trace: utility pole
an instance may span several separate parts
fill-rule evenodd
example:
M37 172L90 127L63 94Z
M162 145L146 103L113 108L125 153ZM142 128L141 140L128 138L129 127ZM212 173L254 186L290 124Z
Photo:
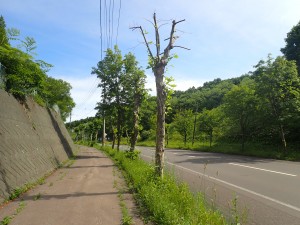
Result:
M198 103L196 109L196 110L194 118L194 125L193 130L192 141L192 145L193 147L195 136L196 124L197 120L196 122L197 118L198 107Z
M102 98L103 102L103 107L102 105L103 109L102 107L103 111L103 125L102 140L102 148L103 146L104 148L106 135L105 130L105 112L104 108L106 95L106 89L104 85L103 94L103 100Z
M105 128L105 118L103 114L103 127L102 140L102 147L104 147L105 143L105 135L106 137Z
M71 109L70 116L70 127L71 125L71 119L72 115L72 111Z

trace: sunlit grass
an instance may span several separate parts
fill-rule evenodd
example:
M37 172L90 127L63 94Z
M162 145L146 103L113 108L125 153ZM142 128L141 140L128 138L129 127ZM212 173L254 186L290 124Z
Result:
M184 149L191 150L209 152L214 152L228 154L232 154L250 156L277 159L295 161L300 161L300 151L293 150L283 151L281 147L277 146L265 145L258 143L246 143L243 151L240 143L213 142L211 148L209 142L195 142L193 146L191 142L186 143L186 146L181 140L169 140L168 144L166 144L166 148ZM155 147L155 141L144 141L137 144L143 146L149 146Z
M143 207L143 211L146 211L145 216L156 224L166 225L195 224L213 224L218 225L227 224L225 218L218 212L207 207L202 194L194 195L186 184L176 182L175 178L169 174L166 174L163 179L159 178L155 174L154 166L139 159L135 159L133 160L127 157L125 152L113 150L109 147L102 148L115 162L119 167L121 169L125 171L125 177L131 189L134 193L139 205Z

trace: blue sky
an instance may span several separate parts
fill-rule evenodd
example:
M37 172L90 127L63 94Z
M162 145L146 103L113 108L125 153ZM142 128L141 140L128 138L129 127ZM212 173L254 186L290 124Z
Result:
M121 1L120 20L117 40L116 38L118 15L120 0L106 0L108 6L114 4L113 33L112 38L113 44L118 43L123 55L130 51L134 53L144 70L147 65L147 54L140 33L131 31L129 27L142 25L149 33L149 41L153 36L151 24L148 20L152 19L153 12L157 13L158 20L166 24L161 29L161 39L167 38L169 33L172 19L178 20L185 19L185 22L178 24L178 37L177 44L191 49L191 52L177 48L172 51L180 57L171 61L167 74L174 77L178 90L184 90L193 86L197 87L208 81L218 78L224 79L239 76L252 70L254 65L270 53L274 56L281 55L280 48L285 46L284 39L291 28L299 22L300 18L299 10L300 6L300 0L184 0L150 0L131 0ZM98 80L91 73L91 68L97 64L101 57L100 26L100 0L0 0L1 13L4 17L8 28L16 28L20 30L23 37L28 36L34 37L37 43L37 58L53 64L54 68L49 72L50 76L68 81L73 87L71 94L77 105L73 112L72 120L95 115L95 103L100 101L100 91L97 87ZM148 77L148 87L155 90L154 79L150 69L145 71ZM103 37L105 40L105 22L103 17L102 22ZM103 51L107 46L107 42L103 41ZM102 9L104 9L105 0L101 0Z

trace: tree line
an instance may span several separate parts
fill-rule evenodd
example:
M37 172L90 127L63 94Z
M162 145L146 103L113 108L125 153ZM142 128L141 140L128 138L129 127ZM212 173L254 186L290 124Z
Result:
M36 54L34 51L37 47L36 42L33 37L26 37L23 39L20 38L20 31L14 28L7 29L3 15L0 18L0 63L1 67L0 80L0 88L14 95L19 101L24 102L27 96L32 96L40 105L52 107L54 105L58 105L63 120L65 120L70 114L75 105L70 93L72 87L68 82L48 76L47 73L53 65L41 60L35 58ZM15 47L11 44L14 43Z
M181 140L184 145L188 143L195 144L206 141L211 147L214 143L240 143L241 152L248 143L255 143L273 146L283 150L298 149L299 145L300 125L300 82L299 71L300 21L287 35L285 47L281 49L283 56L278 56L274 58L270 55L260 61L254 66L254 70L238 77L224 80L218 78L212 81L204 83L201 87L193 87L185 91L175 91L168 97L168 80L164 75L161 83L162 92L165 110L164 129L165 146L168 146L169 142ZM130 140L130 136L134 133L139 132L139 141L152 141L157 143L158 138L157 133L159 123L157 121L158 97L149 95L144 87L145 77L144 72L138 67L135 57L130 53L123 58L117 46L113 49L108 49L105 58L91 71L100 78L99 88L101 87L103 100L97 104L98 114L94 117L90 118L88 123L84 120L74 122L68 125L77 131L77 137L94 140L98 137L92 127L92 121L107 118L107 125L105 132L114 145L116 138L118 147L122 137ZM133 80L132 71L126 67L126 63L143 76L141 81L143 85L139 85L141 93L137 106L134 95L137 91L136 86ZM155 63L160 63L157 57L161 54L151 54L150 49L150 43L146 39L141 26L134 29L140 29L145 41L149 56L149 69L158 68ZM103 130L103 125L100 121L97 130ZM133 60L128 63L128 57ZM95 135L82 135L86 133ZM159 30L155 30L157 35ZM134 118L134 114L139 116ZM170 60L170 56L166 61Z

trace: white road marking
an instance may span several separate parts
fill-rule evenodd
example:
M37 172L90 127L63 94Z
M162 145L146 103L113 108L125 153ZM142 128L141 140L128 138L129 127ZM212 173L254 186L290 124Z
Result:
M193 158L197 157L195 156L189 156L187 157Z
M244 191L262 198L278 204L294 210L300 212L300 208L297 207L280 201L264 195L250 190L236 185L225 181L214 177L209 176L206 174L201 173L187 168L182 166L177 165L169 162L166 162L166 163L191 172L216 181L222 183L240 190ZM152 159L153 157L141 154L145 157L147 157Z
M264 169L261 168L248 166L240 164L234 163L227 163L231 165L238 166L248 168L259 170L268 172L275 173L283 175L291 176L296 177L297 175L287 173L270 170Z

